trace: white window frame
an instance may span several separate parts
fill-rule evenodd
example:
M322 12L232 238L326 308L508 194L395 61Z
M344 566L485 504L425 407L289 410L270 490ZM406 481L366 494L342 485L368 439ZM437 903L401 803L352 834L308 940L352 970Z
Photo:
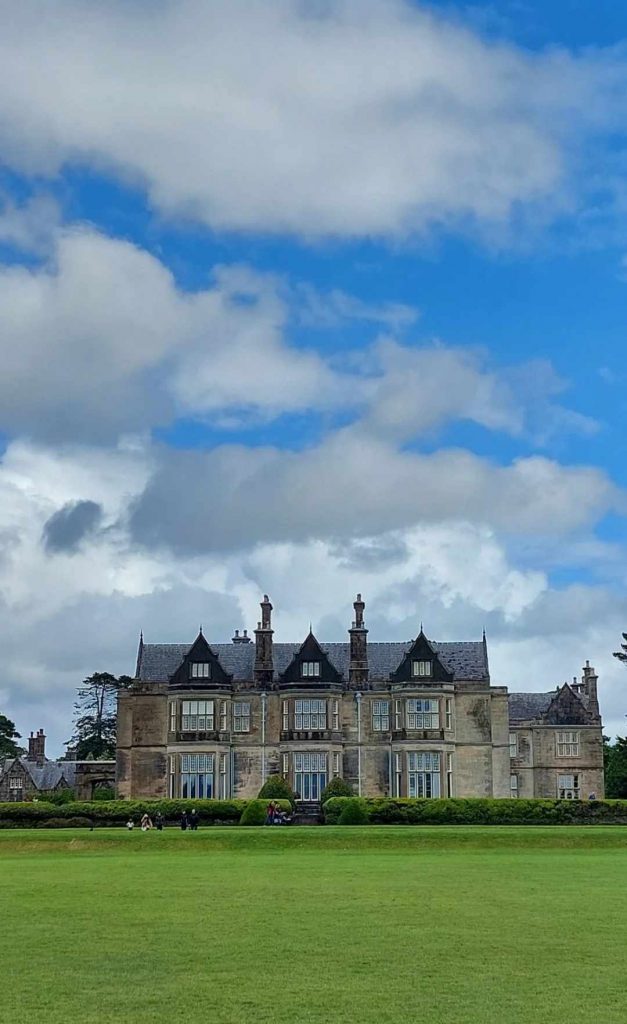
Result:
M441 795L441 754L436 751L408 751L407 756L408 788L408 797L415 798L438 799Z
M295 731L324 731L327 727L327 709L325 700L317 698L299 698L294 700L294 727Z
M580 773L558 773L557 778L557 795L558 799L580 800Z
M567 730L562 731L558 731L556 735L556 753L558 758L572 758L580 756L580 736L579 731Z
M403 724L402 709L402 699L395 699L394 704L394 727L396 732L402 730Z
M221 799L227 799L227 775L228 765L227 767L228 755L223 752L219 754L219 790Z
M285 779L287 779L289 775L289 753L285 752L282 755L282 774Z
M24 789L23 781L24 783L23 777L9 777L9 790L15 791Z
M337 698L333 698L332 701L331 716L332 714L332 729L335 731L339 731L339 701Z
M452 729L452 698L445 698L445 727L448 731Z
M289 701L285 699L282 703L282 731L285 732L289 730Z
M510 798L518 798L519 794L519 777L517 773L510 773Z
M446 757L446 771L447 793L447 798L452 798L454 794L453 783L453 758L454 756L452 752L447 752Z
M321 665L320 661L305 661L301 663L301 678L319 678L321 674Z
M419 660L412 660L412 678L430 678L432 675L432 661L430 660L419 659Z
M233 732L240 734L250 732L250 702L234 701L232 705L233 713Z
M181 715L181 732L210 732L214 731L215 717L215 704L213 700L183 700L181 703L182 708Z
M220 723L219 732L226 732L228 728L228 707L226 701L220 701Z
M177 732L177 701L169 701L169 712L170 732Z
M395 791L395 797L400 797L402 789L402 758L400 752L394 752L394 769Z
M408 730L417 730L438 729L440 726L440 704L439 700L432 698L409 698L406 702L406 726Z
M372 730L375 732L388 732L390 729L390 701L386 699L377 699L372 700L371 704L372 714Z
M203 662L199 662L189 661L189 677L193 679L211 679L211 663L207 661Z
M192 753L181 753L180 758L179 790L181 799L211 799L215 797L215 754L211 752L194 752Z
M332 773L333 777L340 777L341 773L341 756L339 752L333 752L332 759Z
M511 732L509 734L509 753L510 759L518 757L518 734Z

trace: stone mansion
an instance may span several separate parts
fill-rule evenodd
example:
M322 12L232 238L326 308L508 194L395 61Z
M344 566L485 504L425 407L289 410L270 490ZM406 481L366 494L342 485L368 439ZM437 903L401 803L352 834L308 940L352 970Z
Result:
M604 794L602 736L595 671L587 662L581 680L541 693L508 693L507 687L491 684L486 637L477 642L433 642L422 632L408 643L368 642L363 600L358 594L347 643L320 643L311 631L302 644L273 643L270 600L265 595L254 640L237 630L230 644L210 643L201 632L192 644L139 644L134 684L118 696L117 790L120 797L250 798L256 795L268 775L282 774L303 801L317 801L324 786L333 776L342 776L358 795L406 797L530 797L584 799Z

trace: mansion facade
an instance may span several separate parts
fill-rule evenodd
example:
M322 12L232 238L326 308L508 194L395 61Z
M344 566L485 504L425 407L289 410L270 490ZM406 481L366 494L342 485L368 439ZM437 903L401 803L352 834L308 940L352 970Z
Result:
M595 670L587 663L582 678L544 693L513 693L490 682L487 641L433 643L422 633L407 643L368 642L363 600L357 595L348 643L319 643L311 631L302 644L274 643L270 601L265 595L254 639L237 631L230 644L210 644L201 631L192 645L140 643L133 684L118 694L117 794L124 798L253 798L270 775L282 774L303 801L317 801L328 780L341 775L358 795L404 797L533 797L573 799L601 798L604 794L602 732Z

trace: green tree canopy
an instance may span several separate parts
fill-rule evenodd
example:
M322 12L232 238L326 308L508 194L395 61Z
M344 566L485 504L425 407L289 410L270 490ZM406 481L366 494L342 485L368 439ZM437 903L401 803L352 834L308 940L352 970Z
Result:
M74 726L75 732L67 745L75 748L77 760L90 759L99 760L115 758L116 748L117 702L118 691L128 686L132 680L127 676L116 677L109 673L93 673L84 680L82 686L78 688L78 699L75 705Z
M623 643L621 643L621 650L614 652L613 656L625 663L627 663L627 632L622 634Z
M25 751L14 741L21 738L20 734L16 731L14 722L4 715L0 714L0 759L20 756Z
M616 799L627 799L627 738L618 736L614 744L605 746L605 797Z

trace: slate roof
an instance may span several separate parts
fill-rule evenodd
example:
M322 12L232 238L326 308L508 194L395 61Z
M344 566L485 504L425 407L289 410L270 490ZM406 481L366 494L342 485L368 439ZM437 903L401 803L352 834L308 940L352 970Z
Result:
M68 785L72 787L74 780L74 771L72 766L51 761L46 761L41 767L24 756L19 758L6 761L0 775L4 775L11 769L17 761L30 776L35 787L40 791L49 791L55 789L64 778Z
M547 693L510 693L508 698L509 704L509 713L510 721L532 720L542 718L548 709L552 701L557 696L557 691L553 690Z
M489 675L486 652L483 642L429 642L446 669L457 679L472 681L488 680ZM167 681L180 665L192 644L144 644L140 647L137 669L137 679L150 682ZM237 681L252 681L255 655L255 643L245 644L209 644L225 671ZM397 643L368 643L368 659L371 679L386 680L398 667L404 656L412 647L415 640ZM344 679L348 680L350 648L348 643L320 643L321 648ZM282 674L300 649L301 644L274 643L273 650L275 678Z

